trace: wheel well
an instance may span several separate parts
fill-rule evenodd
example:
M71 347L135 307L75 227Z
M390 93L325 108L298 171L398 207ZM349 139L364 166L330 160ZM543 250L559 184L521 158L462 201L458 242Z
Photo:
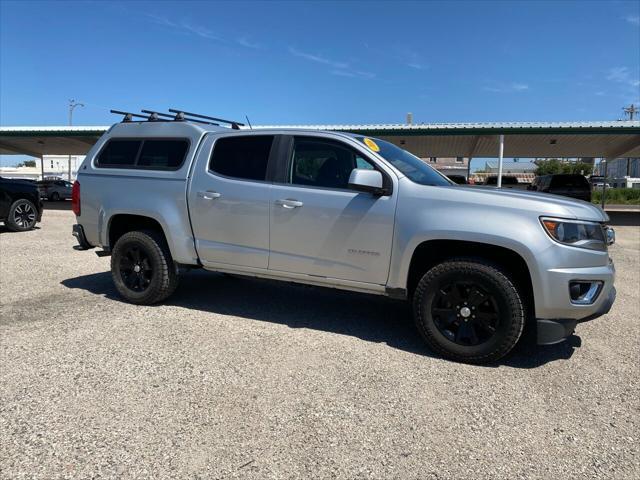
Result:
M456 240L430 240L420 244L413 253L407 281L407 292L411 297L422 276L432 267L448 259L461 257L476 258L490 261L498 266L508 274L525 299L532 312L534 303L533 291L530 273L525 260L517 253L507 248L482 243Z
M127 232L137 230L156 230L164 236L164 232L159 222L152 218L140 215L124 214L117 214L111 218L108 231L109 247L112 249L119 238Z

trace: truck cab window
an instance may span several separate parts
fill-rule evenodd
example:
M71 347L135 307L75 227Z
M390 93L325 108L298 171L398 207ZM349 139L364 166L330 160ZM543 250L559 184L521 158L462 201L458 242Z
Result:
M214 172L225 176L243 179L265 181L269 157L274 138L274 135L252 135L244 136L223 137L216 141L209 165L209 169Z
M374 169L373 165L361 156L354 150L335 142L309 137L295 137L289 179L292 184L331 188L347 189L349 177L353 169L358 168Z

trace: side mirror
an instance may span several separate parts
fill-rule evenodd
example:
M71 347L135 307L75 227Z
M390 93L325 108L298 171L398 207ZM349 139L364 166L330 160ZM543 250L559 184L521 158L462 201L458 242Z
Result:
M383 187L383 178L381 172L376 170L362 169L353 169L350 175L348 183L349 188L360 192L364 192L379 196L383 195L386 193Z

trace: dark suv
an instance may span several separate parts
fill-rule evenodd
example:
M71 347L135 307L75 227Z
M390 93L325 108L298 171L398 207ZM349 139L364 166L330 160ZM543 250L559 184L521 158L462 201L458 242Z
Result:
M6 227L11 230L16 231L24 231L32 229L41 219L42 211L42 204L39 193L37 184L33 181L14 179L8 179L0 177L0 221L4 221Z
M515 176L511 176L503 175L502 178L502 187L505 188L524 189L524 184L520 183ZM486 178L484 185L491 186L497 186L498 176L490 176Z
M591 186L589 182L583 175L575 174L554 174L536 177L533 182L528 188L529 190L565 196L591 202Z

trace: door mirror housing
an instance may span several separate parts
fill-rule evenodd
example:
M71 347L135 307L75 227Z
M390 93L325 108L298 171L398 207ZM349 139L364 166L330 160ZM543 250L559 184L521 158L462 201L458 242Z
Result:
M348 183L349 188L361 192L371 193L372 195L381 196L386 194L386 191L383 186L383 178L382 173L376 170L364 169L353 169L350 175Z

